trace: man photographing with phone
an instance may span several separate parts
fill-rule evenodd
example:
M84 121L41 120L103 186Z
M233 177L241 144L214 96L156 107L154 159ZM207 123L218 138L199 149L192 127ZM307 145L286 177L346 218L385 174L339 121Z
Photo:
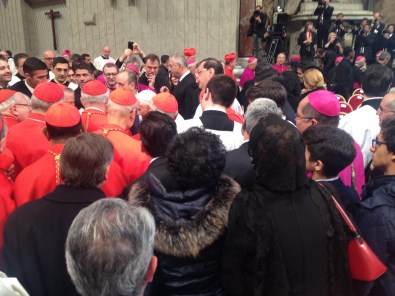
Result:
M317 48L323 48L324 44L326 44L328 40L329 29L331 24L331 19L334 9L330 4L330 0L320 0L322 1L318 1L318 5L313 14L318 16L315 26L317 30L317 37L318 41L317 44Z

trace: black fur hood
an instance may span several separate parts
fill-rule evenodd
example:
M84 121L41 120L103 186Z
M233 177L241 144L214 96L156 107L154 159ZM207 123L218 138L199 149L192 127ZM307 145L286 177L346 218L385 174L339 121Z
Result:
M224 234L228 223L228 215L229 209L235 197L240 190L240 186L232 179L226 176L222 176L215 184L202 188L185 191L177 191L167 192L160 182L152 175L150 175L147 182L137 182L131 189L128 196L129 203L141 206L148 208L155 218L156 223L155 250L164 254L177 257L197 257L201 251L211 245Z

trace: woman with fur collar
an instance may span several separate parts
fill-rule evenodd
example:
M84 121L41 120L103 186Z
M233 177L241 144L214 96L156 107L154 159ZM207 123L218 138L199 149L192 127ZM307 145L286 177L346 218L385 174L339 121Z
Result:
M226 295L220 281L220 266L224 235L227 227L229 208L240 188L236 182L222 174L225 164L225 149L220 139L215 135L198 128L191 128L186 132L176 136L169 148L167 154L168 163L167 168L175 183L167 185L169 192L154 175L150 174L145 181L137 182L132 188L129 194L129 202L135 205L140 205L149 209L155 218L157 228L155 240L155 254L158 258L158 267L152 283L148 289L150 295Z
M295 127L273 114L269 114L254 127L250 135L249 150L256 173L256 184L252 190L243 190L236 198L230 210L228 230L224 246L222 266L222 282L230 295L268 295L283 296L298 295L309 296L322 295L345 296L353 295L352 287L348 269L346 248L347 238L343 228L341 217L330 200L331 195L314 182L306 177L304 146L300 135Z

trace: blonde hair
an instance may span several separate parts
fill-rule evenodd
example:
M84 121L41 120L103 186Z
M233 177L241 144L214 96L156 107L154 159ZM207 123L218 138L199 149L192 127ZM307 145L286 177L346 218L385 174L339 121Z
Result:
M307 69L307 70L303 72L304 83L311 89L319 88L324 86L324 78L322 74L318 69L312 68L311 69Z
M332 33L329 33L328 38L329 41L332 36L336 36L338 35L334 32L330 32Z

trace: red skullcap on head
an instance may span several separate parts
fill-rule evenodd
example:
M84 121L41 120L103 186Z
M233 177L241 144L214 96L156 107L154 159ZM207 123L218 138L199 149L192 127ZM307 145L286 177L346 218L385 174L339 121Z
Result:
M229 53L231 54L227 54L226 53L225 58L226 63L229 63L235 60L236 60L236 56L235 53Z
M38 84L34 90L33 95L38 99L45 102L50 103L54 103L60 101L64 96L63 90L56 84L52 82L44 82L39 84Z
M256 63L257 63L257 59L254 57L249 57L247 61L247 64L250 65Z
M187 61L188 66L195 64L196 64L196 61L192 58L188 58Z
M357 61L365 60L365 57L363 56L359 56L356 58L356 62Z
M62 52L62 56L70 56L71 53L69 49L67 49Z
M77 108L68 103L63 102L59 102L52 105L47 111L45 115L45 120L49 125L57 127L72 127L76 125L81 121L81 117L79 112Z
M335 61L336 64L341 62L342 61L344 57L342 56L340 56L336 58Z
M0 103L2 103L9 99L10 97L16 93L16 91L8 89L1 89L0 92Z
M196 52L195 48L185 48L183 52L185 57L195 56Z
M307 98L310 104L313 108L314 109L321 114L328 116L338 116L340 113L340 103L336 96L336 95L329 91L323 90L319 90L311 93L307 96Z
M97 80L93 80L88 82L83 86L82 90L82 94L83 93L90 96L97 96L105 94L108 90L106 86L104 84Z
M110 93L110 95L109 99L113 102L119 105L126 106L133 106L137 101L135 96L131 91L122 89L116 89Z
M301 62L301 57L299 56L293 56L290 58L290 62L294 62L301 63L302 61Z
M160 110L164 112L171 113L178 112L178 104L176 98L171 94L167 92L163 92L153 97L153 102L156 107Z

